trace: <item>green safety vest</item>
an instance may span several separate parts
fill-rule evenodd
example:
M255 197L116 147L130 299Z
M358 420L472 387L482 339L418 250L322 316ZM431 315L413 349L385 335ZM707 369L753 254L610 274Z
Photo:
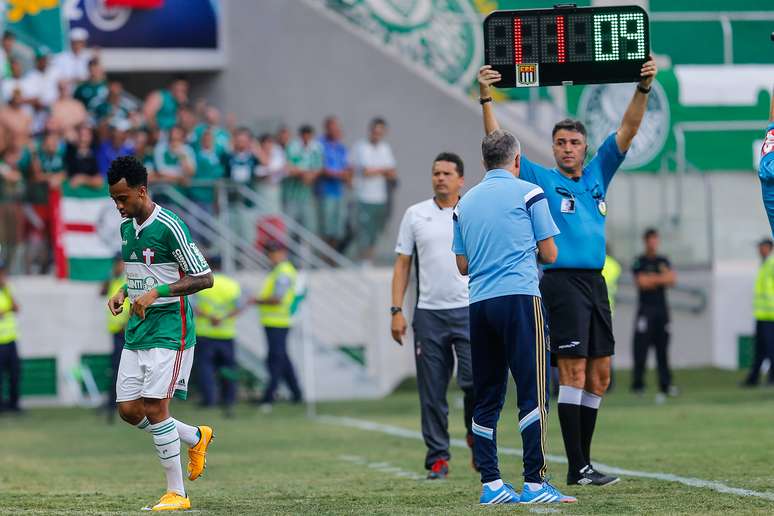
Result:
M13 311L13 301L9 287L5 286L0 289L0 345L9 344L17 339L17 330L16 317Z
M124 331L127 323L130 317L130 303L128 297L124 300L123 311L115 317L110 311L107 307L107 329L110 334L117 334ZM107 300L117 293L126 281L124 277L121 277L112 279L108 287L107 296Z
M608 292L609 303L612 313L615 308L615 300L618 287L618 283L622 269L620 263L611 256L607 255L604 264L602 271L602 275L605 281Z
M764 262L760 268L755 282L754 313L755 319L759 321L774 321L774 256L769 256Z
M277 279L281 276L286 276L290 278L291 284L283 296L280 303L276 305L259 304L259 315L261 324L266 327L279 328L289 328L292 324L292 316L294 311L295 291L297 276L297 271L290 261L284 261L276 266L268 275L263 284L259 297L262 299L273 297L274 292Z
M238 282L223 274L215 273L214 278L213 288L203 290L196 294L196 307L204 316L197 315L195 321L197 336L206 338L227 340L236 337L236 316L225 317L236 308L241 295L241 289ZM213 316L222 320L218 326L213 326L208 317Z

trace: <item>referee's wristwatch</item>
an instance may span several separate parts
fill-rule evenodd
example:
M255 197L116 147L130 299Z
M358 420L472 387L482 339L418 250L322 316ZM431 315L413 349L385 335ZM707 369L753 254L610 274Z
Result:
M396 306L391 306L390 308L390 312L392 316L396 315L397 313L401 313L402 311L402 307Z

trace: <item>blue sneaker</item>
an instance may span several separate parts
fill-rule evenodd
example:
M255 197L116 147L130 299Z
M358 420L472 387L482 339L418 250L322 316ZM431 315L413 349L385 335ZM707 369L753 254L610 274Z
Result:
M512 484L504 483L502 487L496 490L493 490L486 486L482 486L482 492L480 498L480 504L484 505L497 504L504 504L519 503L520 499L519 494L514 490Z
M520 503L525 504L537 504L560 503L573 503L577 502L577 499L573 497L564 495L548 482L544 481L540 490L532 491L526 484L524 487L520 499Z

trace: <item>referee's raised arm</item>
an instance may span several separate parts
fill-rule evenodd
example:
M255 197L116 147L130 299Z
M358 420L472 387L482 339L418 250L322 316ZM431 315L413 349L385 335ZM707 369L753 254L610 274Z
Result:
M501 80L501 74L495 70L489 65L485 65L480 68L478 75L479 87L480 94L479 101L482 107L484 127L485 134L488 135L500 128L494 114L492 103L493 99L491 95L491 85Z

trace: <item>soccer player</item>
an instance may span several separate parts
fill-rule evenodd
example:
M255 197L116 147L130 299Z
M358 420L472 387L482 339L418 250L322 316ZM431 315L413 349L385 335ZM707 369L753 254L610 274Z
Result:
M769 121L765 138L761 151L761 157L759 167L759 176L762 186L762 191L764 204L769 220L773 235L774 233L774 88L772 88Z
M475 402L472 424L475 454L481 473L482 491L479 500L481 504L517 503L575 503L575 498L564 495L547 482L545 449L548 402L546 328L538 283L538 260L548 264L556 260L557 250L553 237L559 233L551 215L542 189L519 179L520 165L520 144L512 134L498 130L487 134L482 143L483 161L488 171L483 181L469 191L459 202L454 211L454 228L453 247L459 272L469 276L469 310L472 364ZM509 369L516 383L519 413L519 424L523 445L524 486L521 495L502 480L498 466L496 439L496 428L507 390Z
M611 311L606 286L601 272L605 259L605 222L607 211L605 198L610 181L623 161L644 116L652 83L657 72L656 62L651 58L641 67L641 77L617 131L610 134L600 145L594 157L584 166L588 148L585 128L580 121L567 119L556 124L552 132L555 168L550 169L534 163L522 156L520 178L543 188L553 218L561 231L556 243L561 251L557 262L546 266L540 287L551 323L550 343L552 355L559 369L558 414L568 460L567 485L611 485L620 479L595 471L591 463L590 451L599 405L609 385L614 342ZM492 107L490 86L501 80L500 74L488 65L479 70L480 95L484 118L485 132L489 134L499 129Z
M188 381L193 359L195 336L193 311L186 297L213 285L213 274L191 237L187 226L177 215L153 202L147 190L147 169L133 157L119 157L112 162L108 172L110 193L121 216L126 219L121 225L122 252L126 273L126 283L109 299L108 306L114 315L121 313L124 300L128 297L131 302L131 313L126 329L124 350L121 355L116 390L119 413L123 420L152 435L157 454L166 473L167 491L150 509L156 511L189 509L191 504L184 487L180 457L181 441L189 446L188 478L193 481L200 476L206 465L206 452L214 434L209 426L192 426L171 418L169 404L172 397L186 398Z

